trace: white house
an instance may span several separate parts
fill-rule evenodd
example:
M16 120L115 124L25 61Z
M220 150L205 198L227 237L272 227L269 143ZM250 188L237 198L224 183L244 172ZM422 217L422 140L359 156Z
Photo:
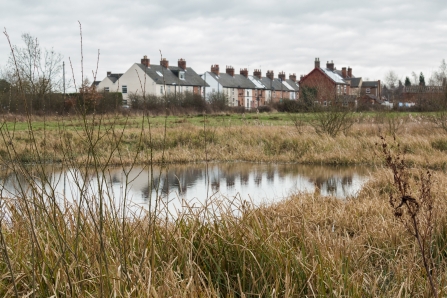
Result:
M100 92L121 92L123 95L123 101L126 105L130 94L151 95L161 96L165 93L189 92L197 94L202 94L202 88L209 87L204 80L191 68L186 66L186 62L183 58L178 60L178 66L169 66L168 60L164 59L160 61L160 65L152 65L146 55L139 63L134 63L124 74L113 74L107 71L107 77L99 82L95 82L96 90Z

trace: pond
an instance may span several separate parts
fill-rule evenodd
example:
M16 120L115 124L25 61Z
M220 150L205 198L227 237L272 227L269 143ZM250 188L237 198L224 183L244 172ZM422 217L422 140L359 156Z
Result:
M148 209L157 197L163 205L176 210L189 206L201 206L214 199L236 199L240 202L246 200L256 205L278 201L298 192L317 192L325 196L334 196L339 198L354 197L369 178L373 169L365 167L337 167L291 164L259 164L239 162L240 163L224 163L173 165L163 168L158 167L108 168L103 174L97 175L92 171L50 169L46 170L47 183L37 175L33 178L34 188L30 187L29 179L13 173L4 174L0 181L2 188L1 195L11 197L30 192L41 193L45 196L60 199L66 198L71 201L80 201L81 197L90 198L106 197L108 201L113 201L115 205L121 206L124 200Z

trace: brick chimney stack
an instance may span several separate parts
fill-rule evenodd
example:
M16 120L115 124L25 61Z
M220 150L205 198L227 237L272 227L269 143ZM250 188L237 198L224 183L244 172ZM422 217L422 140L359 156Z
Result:
M184 69L182 70L186 70L186 60L185 60L182 58L181 57L178 61L178 67Z
M213 65L211 67L211 72L218 76L219 76L219 65L217 64Z
M160 65L166 68L169 68L169 62L170 61L166 60L166 58L164 58L160 61Z
M320 68L320 62L319 58L315 58L315 68Z
M261 70L259 69L255 69L253 73L253 76L258 77L260 80L262 76Z
M296 75L294 72L293 74L289 74L289 79L293 81L294 82L296 82Z
M111 76L111 71L107 71L107 77Z
M352 67L351 69L348 65L348 72L347 73L348 77L352 78Z
M141 58L141 64L145 65L146 67L150 67L150 58L149 60L145 54L142 60Z
M226 74L230 75L230 76L234 77L234 68L231 66L226 66Z
M347 78L347 72L346 67L342 67L342 76L343 78Z
M245 69L240 69L240 74L247 78L248 78L248 72L247 68L243 68Z
M333 59L329 64L329 61L327 61L327 63L326 68L332 71L334 71L334 66Z
M267 77L271 80L275 79L274 78L274 74L273 70L268 70L266 74Z
M286 76L283 70L282 73L281 71L278 75L278 77L281 81L285 81L286 80Z

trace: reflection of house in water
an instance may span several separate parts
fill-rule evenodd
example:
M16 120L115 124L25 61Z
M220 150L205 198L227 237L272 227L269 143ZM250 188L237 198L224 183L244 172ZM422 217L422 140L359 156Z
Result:
M246 173L242 173L241 172L240 179L242 185L247 185L249 180L249 174L245 172Z
M227 188L233 188L235 184L235 180L236 176L232 173L228 173L226 179L226 184Z
M328 193L329 194L336 194L338 189L341 187L342 190L346 190L346 188L352 185L352 176L344 176L340 177L334 176L327 176L325 177L321 176L317 176L319 177L313 179L309 179L309 181L314 183L315 187L319 189L320 191L324 191Z
M262 178L262 173L258 171L255 173L255 177L254 179L255 185L259 186L260 184L261 186Z
M267 180L270 182L274 182L275 169L273 167L269 167L267 170Z

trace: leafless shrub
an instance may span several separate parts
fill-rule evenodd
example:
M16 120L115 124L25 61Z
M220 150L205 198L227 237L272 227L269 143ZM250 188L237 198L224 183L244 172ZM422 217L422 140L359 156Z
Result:
M388 144L385 138L381 136L381 149L387 165L391 170L393 174L393 182L389 200L392 209L395 217L401 222L409 233L416 239L417 243L429 281L433 296L438 298L437 287L434 279L435 273L435 269L431 251L433 229L435 224L434 201L431 192L431 171L421 172L417 175L412 174L406 165L399 144L392 148ZM411 189L415 184L419 188L416 192ZM395 148L396 153L392 152Z
M345 134L349 131L352 126L354 122L353 111L346 107L340 107L335 105L319 109L315 114L315 118L310 123L314 128L318 135L327 134L332 137L336 137L339 133L343 132Z

